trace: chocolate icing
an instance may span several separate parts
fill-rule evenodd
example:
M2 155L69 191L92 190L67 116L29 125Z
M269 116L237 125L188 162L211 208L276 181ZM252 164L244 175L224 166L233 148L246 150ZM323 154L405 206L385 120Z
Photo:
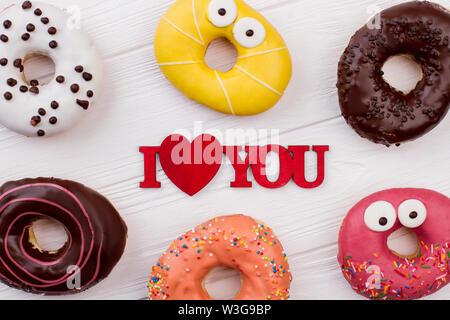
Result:
M433 129L445 116L449 108L450 100L450 49L449 45L450 27L450 12L435 3L414 1L398 5L382 11L380 29L371 29L366 25L353 36L340 61L338 69L338 89L340 104L343 115L347 122L359 135L374 142L388 146L416 139ZM422 67L423 77L412 91L406 94L391 87L383 78L382 67L387 59L397 55L409 55Z
M88 289L107 277L121 257L124 251L127 237L127 226L111 203L103 196L79 183L51 178L38 178L5 183L0 189L0 279L9 285L34 293L42 293L51 295L75 293ZM65 226L68 238L64 246L55 252L47 252L33 246L32 224L37 220L50 218ZM69 274L71 265L79 267L80 288L72 289L67 283L73 283L74 273Z

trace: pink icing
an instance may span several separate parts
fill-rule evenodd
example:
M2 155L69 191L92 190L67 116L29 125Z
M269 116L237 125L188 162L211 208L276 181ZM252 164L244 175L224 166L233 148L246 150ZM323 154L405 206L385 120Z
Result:
M392 189L376 193L364 199L351 209L344 221L339 234L339 250L338 259L345 277L357 293L372 299L416 299L435 292L447 284L449 271L450 251L450 198L433 191L422 189ZM412 230L418 237L420 244L420 252L413 258L401 258L392 252L387 245L387 240L390 234L403 227L398 218L392 228L384 232L376 232L367 227L364 220L365 211L369 206L378 201L385 201L393 205L397 213L400 206L405 200L415 199L421 201L427 209L427 218L422 225Z

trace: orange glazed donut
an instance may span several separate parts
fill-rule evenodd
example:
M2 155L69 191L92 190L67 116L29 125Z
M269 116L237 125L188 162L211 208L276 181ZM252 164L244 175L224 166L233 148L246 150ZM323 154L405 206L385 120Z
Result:
M151 278L148 285L150 299L157 300L212 300L204 286L204 280L214 268L224 266L238 270L241 274L241 289L234 300L284 300L289 298L289 287L292 279L286 255L280 242L270 228L245 215L232 215L214 219L177 238L152 269Z

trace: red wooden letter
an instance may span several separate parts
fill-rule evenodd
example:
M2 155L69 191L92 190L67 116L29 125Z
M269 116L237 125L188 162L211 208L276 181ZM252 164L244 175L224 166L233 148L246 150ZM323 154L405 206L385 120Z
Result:
M140 184L140 188L146 189L149 188L161 188L161 183L157 181L156 172L156 154L160 151L160 147L141 147L139 152L144 154L144 165L145 181Z
M319 187L323 182L325 178L325 153L329 151L329 146L314 146L313 151L317 153L317 169L318 171L316 180L312 182L307 181L305 176L306 172L305 156L306 152L310 151L310 146L290 146L288 151L292 152L294 161L294 171L293 169L294 180L297 185L302 188L310 189Z
M231 147L223 147L224 151L227 155L235 171L235 179L230 185L231 188L252 188L252 182L248 181L248 170L250 166L250 157L248 154L244 162L240 156L240 154L243 150L243 148L239 146L235 146Z
M265 147L251 147L249 156L253 160L252 152L257 152L258 154L256 163L252 163L252 169L254 177L258 184L265 188L275 189L280 188L286 185L291 180L293 173L293 160L291 155L287 149L283 147L275 145L270 145ZM280 162L280 171L278 180L274 182L269 181L266 172L266 162L267 156L269 152L274 152L278 153Z

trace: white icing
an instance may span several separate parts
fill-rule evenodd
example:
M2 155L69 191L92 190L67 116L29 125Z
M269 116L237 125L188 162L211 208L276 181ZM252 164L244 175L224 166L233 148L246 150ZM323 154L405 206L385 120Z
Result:
M258 46L265 40L266 36L266 31L263 25L257 20L253 18L246 17L241 19L237 21L234 27L233 32L235 40L242 46L246 48L253 48ZM252 34L250 35L247 34L250 30Z
M367 227L372 230L378 232L383 232L388 230L392 228L395 223L397 218L396 211L394 207L391 203L384 201L379 201L370 205L366 210L364 216L364 220ZM380 224L380 219L383 218L387 219L387 223L384 225Z
M18 2L13 6L5 10L0 16L0 34L5 34L10 40L5 43L0 41L0 58L7 58L9 63L5 66L0 66L0 82L2 90L0 94L0 122L11 130L30 137L36 137L39 130L44 131L46 137L57 134L72 127L79 122L89 112L77 104L77 99L89 102L89 109L93 107L95 98L99 96L102 80L102 65L99 55L85 33L81 30L71 27L70 16L60 9L48 4L32 1L32 8L25 10L21 7L23 2ZM25 93L20 92L20 86L32 87L24 81L22 73L13 64L15 59L22 59L31 54L43 54L52 59L55 65L55 77L46 85L38 86L40 92L36 95L29 91ZM30 125L33 116L41 116L41 122L35 126ZM17 85L11 87L5 83L10 77L18 81ZM77 84L81 87L78 93L73 93L70 88L72 84ZM83 80L83 72L90 73L93 77L91 81ZM11 92L14 97L9 101L4 98L4 92ZM12 26L7 30L3 25L4 20L11 20ZM57 49L50 49L49 42L55 40L58 44ZM51 26L57 29L56 35L49 35L48 30ZM26 26L30 23L35 26L35 31L29 33ZM61 75L65 77L65 83L57 83L56 77ZM22 35L28 32L31 36L28 41L22 41ZM51 101L57 101L59 105L58 109L51 109ZM83 66L84 70L81 74L75 71L75 66ZM40 21L44 17L48 17L50 21L47 25ZM52 117L57 117L57 123L53 125L49 122ZM45 109L46 115L42 116L37 112L41 108ZM91 99L86 95L89 90L93 91L94 95ZM41 16L35 15L34 11L39 8L42 12Z
M217 27L226 27L232 24L236 20L238 11L237 6L234 0L212 0L209 5L208 10L208 16L210 21ZM219 10L223 9L227 12L223 15L219 14Z
M411 199L402 203L399 207L399 219L402 225L408 228L416 228L420 226L425 222L427 215L427 210L425 206L420 200ZM416 213L416 218L411 217L411 213Z

